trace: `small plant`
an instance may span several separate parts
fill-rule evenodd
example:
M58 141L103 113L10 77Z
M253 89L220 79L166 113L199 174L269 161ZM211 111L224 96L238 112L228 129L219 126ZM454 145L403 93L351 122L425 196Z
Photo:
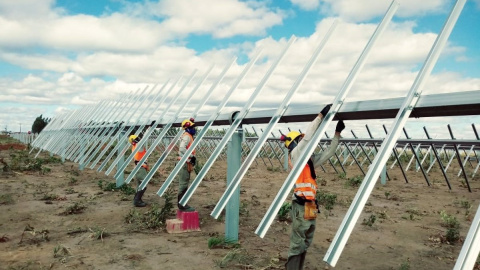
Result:
M106 231L105 233L105 228L95 227L91 228L89 228L89 229L91 233L90 237L97 240L99 239L103 241L103 238L109 236L109 235Z
M333 208L336 203L337 199L337 195L332 193L323 192L319 190L318 192L317 190L316 198L319 204L324 206L326 210L331 211L329 210L333 210Z
M442 226L446 227L447 229L445 236L446 241L450 243L454 243L458 241L460 238L460 231L459 233L460 224L456 218L456 217L452 216L448 214L444 211L440 212L441 217L442 221L443 221Z
M42 167L41 170L41 174L43 175L47 174L51 172L51 169L47 167Z
M281 171L281 168L277 167L269 167L271 166L267 167L267 170L271 172L277 172Z
M422 216L422 214L419 210L415 209L411 208L413 209L409 209L405 211L409 214L408 220L409 218L409 220L413 220L420 219L416 217L418 216Z
M0 194L0 205L9 205L14 204L14 201L12 197L12 194Z
M227 239L224 237L210 237L208 240L208 247L209 249L220 248L237 248L240 246L236 241Z
M410 261L408 257L400 266L399 270L409 270L410 268Z
M346 173L342 173L344 172L340 173L339 172L338 177L341 179L346 179Z
M69 250L65 247L61 245L58 245L54 247L53 253L53 257L56 258L62 258L62 260L66 258L65 257L70 255L71 254Z
M65 211L61 213L61 215L65 215L78 214L83 213L83 212L87 207L81 203L75 202L74 204L69 206Z
M71 176L68 184L70 185L74 185L77 184L78 180L76 178L72 177Z
M247 201L243 201L240 203L239 210L239 215L244 216L249 216L249 212L248 203Z
M371 227L373 226L376 220L376 217L373 213L368 219L364 219L362 223L362 225L365 225Z
M385 191L385 193L384 193L387 200L388 200L390 196L390 192L389 191Z
M21 239L19 243L22 243L24 240L25 234L27 233L29 234L26 234L31 236L31 238L27 238L28 241L32 244L37 244L41 242L49 241L49 231L47 230L36 231L33 227L27 224L21 236Z
M59 195L53 194L51 194L45 193L41 199L40 200L50 201L57 200L59 197Z
M356 187L360 186L363 180L362 176L354 176L356 177L349 178L347 179L346 184L348 186L352 187Z
M290 221L291 219L290 214L292 206L290 202L284 202L282 206L279 210L277 214L278 220L281 221Z
M470 214L470 210L472 206L470 202L466 200L459 200L461 201L456 201L455 204L460 207L464 209L465 209L465 216L468 216Z

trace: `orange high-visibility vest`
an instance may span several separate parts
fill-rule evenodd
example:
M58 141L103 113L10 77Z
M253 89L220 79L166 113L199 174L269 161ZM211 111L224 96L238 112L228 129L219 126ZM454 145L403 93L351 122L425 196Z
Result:
M146 153L146 149L144 147L142 151L138 151L134 156L134 161L138 162L139 161L141 160ZM148 165L144 163L143 165L142 163L142 167L143 167L148 170ZM132 145L132 153L135 150L136 146L136 144Z
M312 177L310 168L309 164L306 164L295 184L294 189L294 194L307 200L314 200L316 199L316 195L317 185L316 180Z
M190 137L190 141L186 147L186 149L189 149L192 144L194 139L193 140L193 136L189 133L187 132L183 132L185 133L182 136L182 137L186 135ZM196 152L195 149L192 151L192 155L195 155ZM180 160L181 158L182 157L178 157L177 160ZM189 158L188 161L186 162L189 162Z

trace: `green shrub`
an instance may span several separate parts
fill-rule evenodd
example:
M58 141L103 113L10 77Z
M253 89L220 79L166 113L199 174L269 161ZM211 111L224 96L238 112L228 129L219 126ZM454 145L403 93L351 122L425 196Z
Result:
M367 226L372 227L376 220L376 217L373 213L368 219L364 219L362 223L362 225L366 225Z
M459 230L460 228L460 224L457 219L453 216L448 214L444 211L440 213L442 221L442 226L446 227L447 229L445 236L446 241L450 243L456 243L460 238L460 234Z
M324 206L326 210L332 210L337 200L337 195L335 194L325 192L318 190L316 196L316 198L319 204Z
M349 178L347 179L346 184L348 186L352 187L356 187L360 186L363 180L363 177L361 176L354 176L356 177Z
M282 206L279 210L277 214L278 220L281 221L290 221L291 219L290 214L292 206L290 202L284 202Z
M173 206L172 200L174 195L172 190L170 187L164 195L165 201L164 207L161 207L157 204L152 204L150 209L146 212L142 213L135 209L131 209L125 218L125 222L129 224L134 224L137 229L143 229L141 228L150 229L155 229L164 228L166 224L166 219L172 214L174 205Z

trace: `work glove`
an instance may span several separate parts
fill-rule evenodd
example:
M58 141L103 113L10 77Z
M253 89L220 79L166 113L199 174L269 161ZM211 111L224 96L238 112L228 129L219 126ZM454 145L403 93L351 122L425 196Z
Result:
M193 155L190 159L190 165L191 163L194 167L196 164L196 157L194 156Z
M340 132L344 130L345 129L345 125L343 121L344 120L342 120L338 121L338 122L335 129L336 132Z
M323 115L324 118L328 113L332 105L333 104L329 104L327 105L322 109L320 113Z

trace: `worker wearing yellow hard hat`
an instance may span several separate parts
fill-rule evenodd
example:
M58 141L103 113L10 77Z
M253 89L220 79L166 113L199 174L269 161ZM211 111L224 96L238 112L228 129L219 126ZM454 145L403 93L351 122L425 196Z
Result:
M177 198L179 203L187 190L189 185L191 172L196 164L195 150L192 151L186 162L182 167L179 173L179 188ZM178 154L178 160L181 159L192 144L194 139L193 136L196 134L194 118L182 120L181 127L185 130L180 139ZM192 212L196 210L188 205L183 206L177 203L178 209L185 212Z
M145 207L146 203L142 201L143 194L144 194L146 190L146 186L143 190L139 190L140 185L146 176L147 174L148 169L148 165L145 161L144 163L135 175L135 179L137 180L137 190L135 196L134 195L133 205L137 207ZM129 143L132 145L132 152L135 150L140 139L141 138L136 135L130 135L128 138ZM146 150L144 146L143 149L137 152L134 157L134 162L136 166L141 159L142 159L146 152Z
M337 124L335 130L335 135L328 149L318 154L313 154L308 161L300 175L296 181L292 198L292 207L291 211L292 225L292 229L290 237L290 244L288 254L288 259L285 265L287 270L296 270L303 269L307 248L312 244L316 223L316 216L319 211L316 196L317 186L315 168L319 166L333 156L338 145L341 131L346 127L341 119ZM305 134L295 131L289 132L286 136L282 135L281 139L289 152L289 163L294 165L299 158L320 125L324 117L329 112L331 105L327 105L310 124L306 130Z

